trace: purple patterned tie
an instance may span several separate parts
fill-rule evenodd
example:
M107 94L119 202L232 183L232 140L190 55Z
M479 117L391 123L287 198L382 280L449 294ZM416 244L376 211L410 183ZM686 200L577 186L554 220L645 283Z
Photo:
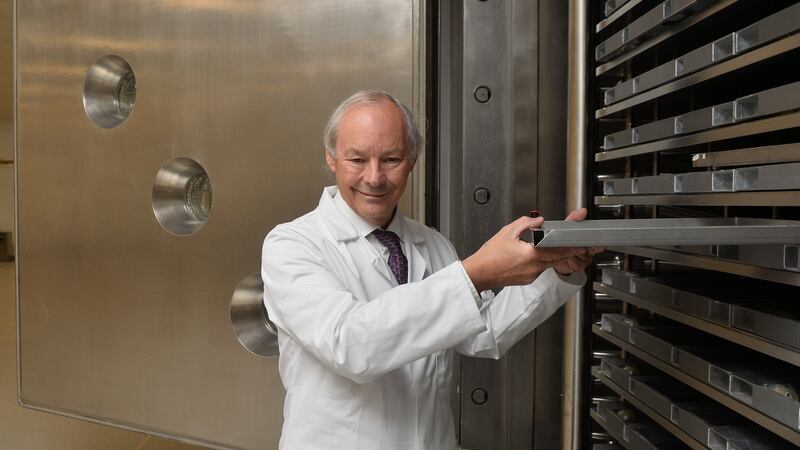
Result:
M389 251L388 265L394 276L400 285L407 283L408 265L407 259L402 251L398 235L391 231L377 229L372 233Z

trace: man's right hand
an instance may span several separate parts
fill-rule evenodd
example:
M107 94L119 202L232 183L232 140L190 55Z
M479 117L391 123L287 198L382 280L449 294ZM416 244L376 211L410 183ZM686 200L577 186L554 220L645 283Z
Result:
M544 218L522 217L504 227L490 239L475 253L462 261L465 269L475 287L480 292L491 288L530 284L545 270L568 258L589 253L586 248L538 248L520 239L521 234L532 228L540 227L544 221Z

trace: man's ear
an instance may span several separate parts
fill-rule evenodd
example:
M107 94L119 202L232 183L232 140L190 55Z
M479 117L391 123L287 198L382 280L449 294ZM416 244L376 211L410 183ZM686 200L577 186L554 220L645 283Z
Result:
M412 171L416 164L417 160L417 158L413 158L413 159L409 157L408 159L409 163L408 171L409 173Z
M325 152L325 156L326 162L331 172L335 173L336 171L335 160L330 154L327 150Z

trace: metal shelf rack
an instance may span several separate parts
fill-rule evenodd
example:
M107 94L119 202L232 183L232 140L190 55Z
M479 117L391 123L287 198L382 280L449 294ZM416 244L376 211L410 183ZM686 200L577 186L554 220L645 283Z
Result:
M549 245L583 244L611 248L598 258L591 285L582 293L586 303L579 311L588 356L596 348L612 356L617 348L624 358L638 359L644 366L695 390L727 411L743 417L745 429L751 426L784 443L773 448L800 446L800 426L761 403L749 403L664 359L594 325L607 313L663 321L665 336L686 331L701 340L705 349L711 353L735 346L743 351L732 355L731 364L745 364L751 357L794 373L800 365L800 328L796 342L789 338L799 323L779 319L800 317L800 239L792 235L776 243L756 243L743 225L732 235L719 234L720 243L699 242L715 233L678 223L744 217L800 223L800 119L800 74L793 66L800 52L800 1L746 2L731 0L674 3L680 7L693 6L680 17L668 22L656 14L660 1L585 3L588 16L577 38L586 43L582 76L572 87L581 97L580 118L585 125L572 128L582 134L569 159L585 165L577 179L584 197L574 195L590 208L590 220L583 234L553 226ZM689 448L712 447L665 417L653 398L641 398L600 371L582 363L584 385L590 396L611 390ZM704 298L681 294L701 291L697 285L713 282L711 276L731 282L731 290L753 292L763 284L781 294L763 300L709 295ZM670 273L687 274L685 286L671 286L659 295L644 279L672 280ZM673 230L644 230L648 220L676 220ZM614 284L601 274L616 271L634 274ZM742 436L731 428L727 449L740 448ZM614 426L595 410L583 413L602 424ZM615 220L628 221L626 226L615 229ZM713 306L718 317L700 310ZM744 319L763 321L750 327ZM789 387L800 391L800 380ZM762 387L752 383L751 388L759 393Z

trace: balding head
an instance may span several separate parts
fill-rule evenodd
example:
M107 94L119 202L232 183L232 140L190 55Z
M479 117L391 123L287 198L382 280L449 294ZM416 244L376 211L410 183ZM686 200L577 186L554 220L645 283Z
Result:
M408 108L388 93L380 90L363 90L357 92L346 99L338 106L331 116L325 129L324 138L325 149L331 157L335 158L338 132L341 120L350 109L365 106L375 106L385 103L393 104L398 109L404 132L404 146L409 158L415 161L422 147L424 142L413 116Z

